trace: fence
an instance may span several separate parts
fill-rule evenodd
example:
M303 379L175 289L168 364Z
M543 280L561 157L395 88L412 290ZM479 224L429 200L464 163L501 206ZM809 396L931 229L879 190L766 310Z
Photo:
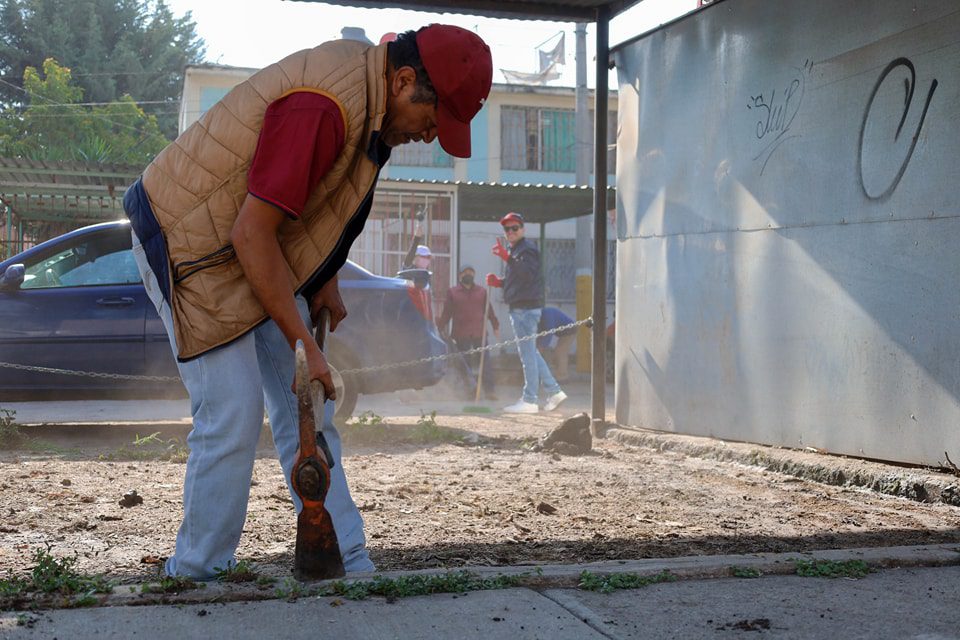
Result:
M576 298L576 262L575 255L576 239L546 239L542 253L546 293L545 298L552 302L573 302ZM616 240L610 240L607 245L607 298L609 302L615 300L616 268Z

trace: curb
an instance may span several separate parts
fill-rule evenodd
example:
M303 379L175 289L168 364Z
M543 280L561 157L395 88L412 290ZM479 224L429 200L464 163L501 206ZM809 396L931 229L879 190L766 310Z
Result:
M840 562L855 560L863 561L872 569L919 567L935 567L960 565L960 543L912 546L860 548L822 551L706 556L691 556L661 559L622 560L566 565L513 566L501 567L467 567L445 570L434 569L353 574L343 580L348 583L368 581L374 579L395 579L406 576L440 576L452 573L467 572L479 578L515 577L519 580L510 587L528 589L539 592L557 589L577 589L584 571L601 576L628 574L639 576L653 576L667 571L678 580L737 579L732 573L734 568L756 570L760 575L787 575L796 573L796 560L814 560ZM276 585L263 587L247 584L204 583L205 587L177 593L159 594L142 592L143 585L122 585L114 588L112 593L99 597L95 607L122 606L175 605L255 601L314 597L317 590L337 581L331 580L299 583L291 579L277 583L285 588L296 584L295 593L278 595ZM51 601L32 602L31 610L64 608Z
M761 467L766 470L830 485L862 488L884 494L926 503L939 502L960 508L960 480L955 481L947 474L895 467L881 463L817 453L745 443L731 442L706 437L659 433L622 427L611 427L606 432L606 437L625 444L665 451L671 451L694 457Z

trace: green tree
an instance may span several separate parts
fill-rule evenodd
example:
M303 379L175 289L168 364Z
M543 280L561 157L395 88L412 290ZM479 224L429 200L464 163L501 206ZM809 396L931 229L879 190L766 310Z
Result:
M145 113L128 94L107 105L87 106L81 104L85 90L73 84L70 70L50 58L43 62L43 76L32 66L25 69L22 83L28 97L20 106L9 107L0 114L0 157L23 157L38 160L67 161L74 160L100 163L147 164L168 142L160 131L156 117Z
M157 116L161 129L169 139L177 133L177 114L184 67L189 64L203 62L206 46L198 34L190 12L177 19L163 0L0 0L0 106L19 106L27 98L21 80L27 67L41 68L45 60L52 57L73 71L74 82L83 89L86 102L118 102L125 94L133 97L148 113Z

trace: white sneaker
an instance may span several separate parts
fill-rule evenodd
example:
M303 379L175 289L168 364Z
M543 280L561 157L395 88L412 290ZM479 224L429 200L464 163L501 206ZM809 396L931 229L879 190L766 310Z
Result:
M561 390L547 399L544 406L544 411L551 411L557 408L560 404L566 400L568 396Z
M539 411L539 406L535 403L529 403L522 400L503 408L503 411L507 413L532 414L537 414Z

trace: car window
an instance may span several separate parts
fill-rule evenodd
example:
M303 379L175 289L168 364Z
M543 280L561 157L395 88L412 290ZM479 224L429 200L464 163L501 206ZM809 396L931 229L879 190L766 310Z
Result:
M25 276L21 289L49 288L140 283L141 279L130 246L130 235L111 233L80 239L67 247L39 259L34 264L25 264Z

